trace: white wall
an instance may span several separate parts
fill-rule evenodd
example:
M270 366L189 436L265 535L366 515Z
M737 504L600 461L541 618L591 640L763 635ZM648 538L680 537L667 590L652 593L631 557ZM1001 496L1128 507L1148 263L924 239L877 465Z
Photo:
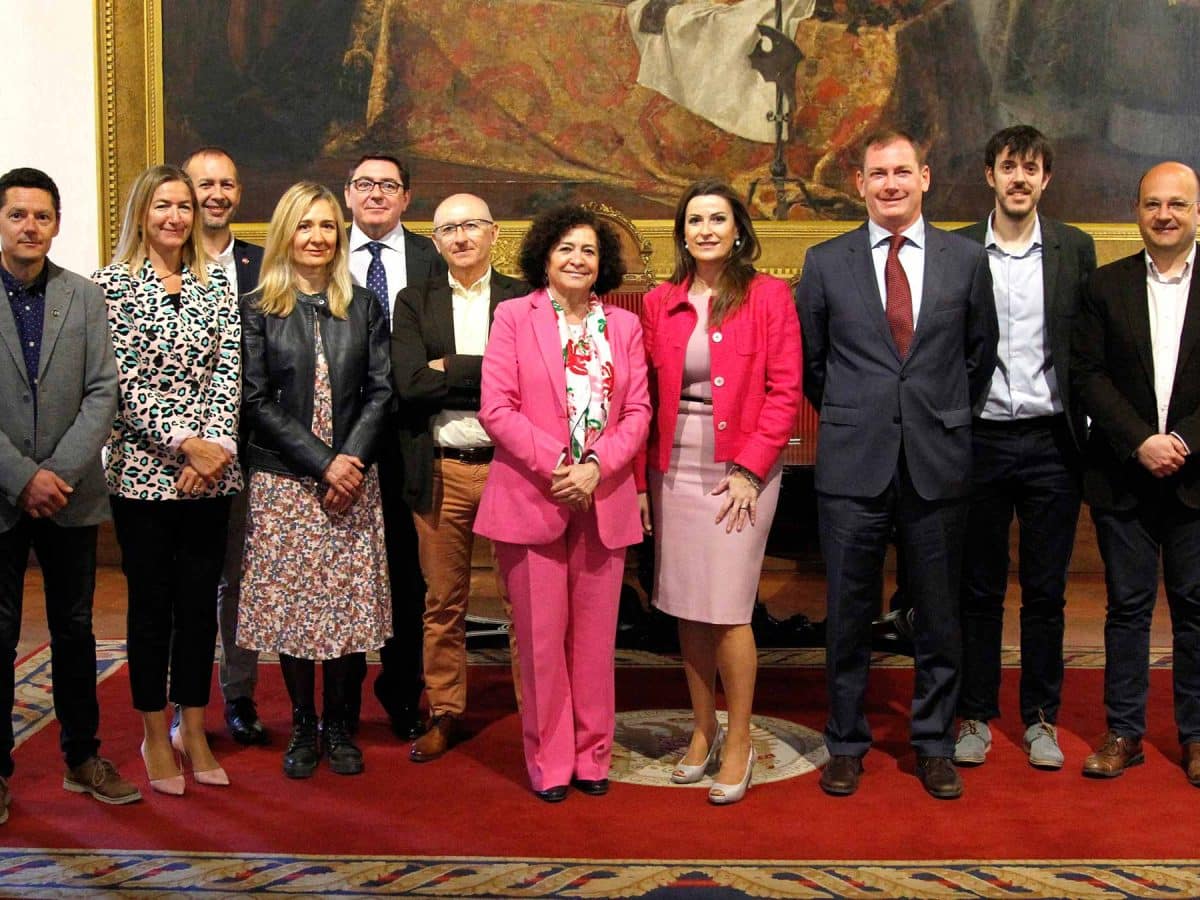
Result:
M62 196L62 226L50 256L59 265L87 275L99 265L99 204L96 83L95 3L91 0L42 0L32 3L15 0L0 0L0 20L7 38L4 54L5 81L0 106L0 173L19 166L32 166L46 171L56 182Z

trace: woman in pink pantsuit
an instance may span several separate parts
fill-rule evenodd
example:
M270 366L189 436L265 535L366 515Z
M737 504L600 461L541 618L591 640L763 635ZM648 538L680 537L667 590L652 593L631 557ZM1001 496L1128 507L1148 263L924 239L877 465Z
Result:
M593 796L606 793L614 727L614 642L626 546L642 541L632 461L647 437L650 413L641 327L635 315L600 302L598 296L618 286L623 275L618 238L594 213L571 205L536 217L521 246L520 265L534 293L504 302L497 308L482 365L480 420L496 447L474 530L492 540L511 601L523 694L522 723L526 763L534 792L547 803L564 800L568 783Z

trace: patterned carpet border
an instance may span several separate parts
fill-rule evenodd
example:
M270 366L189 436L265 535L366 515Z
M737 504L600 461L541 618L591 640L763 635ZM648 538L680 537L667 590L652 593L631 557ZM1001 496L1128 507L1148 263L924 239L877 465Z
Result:
M846 861L793 864L777 861L734 862L529 859L420 858L400 856L340 857L301 855L45 850L0 850L0 891L6 897L133 897L166 894L276 896L367 897L399 895L445 898L662 898L687 894L724 898L880 898L903 897L974 898L1181 898L1200 896L1200 860L1135 860L1098 864L1092 861L982 863L957 861L913 863Z
M861 898L926 897L949 898L1200 898L1200 860L942 862L846 861L790 863L786 861L597 860L386 856L342 856L63 849L0 849L0 896L11 897L286 896L355 898L394 895L445 898L646 898L652 900L688 895L713 900L745 898ZM14 732L19 745L54 720L50 686L50 648L42 647L17 665ZM761 666L823 666L823 650L760 650ZM123 641L98 641L98 679L110 678L126 661ZM677 658L622 650L619 666L678 666ZM1068 667L1101 668L1104 652L1090 649L1068 651ZM506 649L471 653L473 664L507 664ZM908 657L876 655L877 665L910 666ZM1151 665L1170 667L1170 651L1154 650ZM1006 650L1005 665L1015 660L1016 650Z

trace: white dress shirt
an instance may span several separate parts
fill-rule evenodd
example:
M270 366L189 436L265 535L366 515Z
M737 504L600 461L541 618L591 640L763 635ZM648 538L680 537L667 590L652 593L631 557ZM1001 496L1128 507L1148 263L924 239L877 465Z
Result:
M1145 255L1147 270L1146 282L1159 432L1164 434L1178 360L1178 356L1193 270L1196 249L1193 245L1180 276L1162 277L1147 251Z
M452 298L456 354L483 356L486 346L490 323L490 284L492 271L490 266L483 276L472 285L464 288L452 274L448 275ZM464 449L492 446L492 441L479 421L477 411L469 411L445 409L434 416L431 429L434 442L437 446Z
M378 240L385 248L381 254L386 274L389 297L383 298L387 305L390 323L393 312L396 294L407 285L407 274L404 231L402 224L397 224L396 228ZM350 269L353 283L366 288L367 273L371 260L371 254L366 245L374 240L359 229L355 223L351 228L349 243L350 255Z
M925 224L922 216L906 229L900 232L906 239L899 251L899 259L908 281L911 293L914 334L918 326L923 290L925 238ZM868 224L869 239L879 293L885 312L887 298L885 276L885 269L892 233L869 219Z
M1046 310L1043 275L1043 243L1040 220L1036 220L1030 243L1021 249L1006 250L998 244L992 228L993 212L988 221L985 243L992 278L999 331L997 362L981 416L993 421L1009 421L1060 414L1063 409L1046 326Z
M250 290L253 286L243 287L239 285L237 275L237 268L234 251L234 238L231 233L230 241L223 251L213 261L222 268L228 278L233 296L237 298L243 290Z

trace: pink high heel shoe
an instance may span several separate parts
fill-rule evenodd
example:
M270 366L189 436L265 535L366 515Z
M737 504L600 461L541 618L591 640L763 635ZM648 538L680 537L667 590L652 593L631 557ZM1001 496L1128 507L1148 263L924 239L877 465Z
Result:
M211 786L228 786L230 782L227 774L222 767L218 766L216 768L204 770L193 769L193 773L196 783ZM172 729L171 734L171 745L186 759L190 759L184 746L181 734L179 729ZM180 775L180 781L184 780Z
M173 775L161 778L154 778L150 776L150 767L147 759L145 742L143 741L140 750L146 770L150 786L154 791L173 796L182 796L185 791L185 781L181 770Z

